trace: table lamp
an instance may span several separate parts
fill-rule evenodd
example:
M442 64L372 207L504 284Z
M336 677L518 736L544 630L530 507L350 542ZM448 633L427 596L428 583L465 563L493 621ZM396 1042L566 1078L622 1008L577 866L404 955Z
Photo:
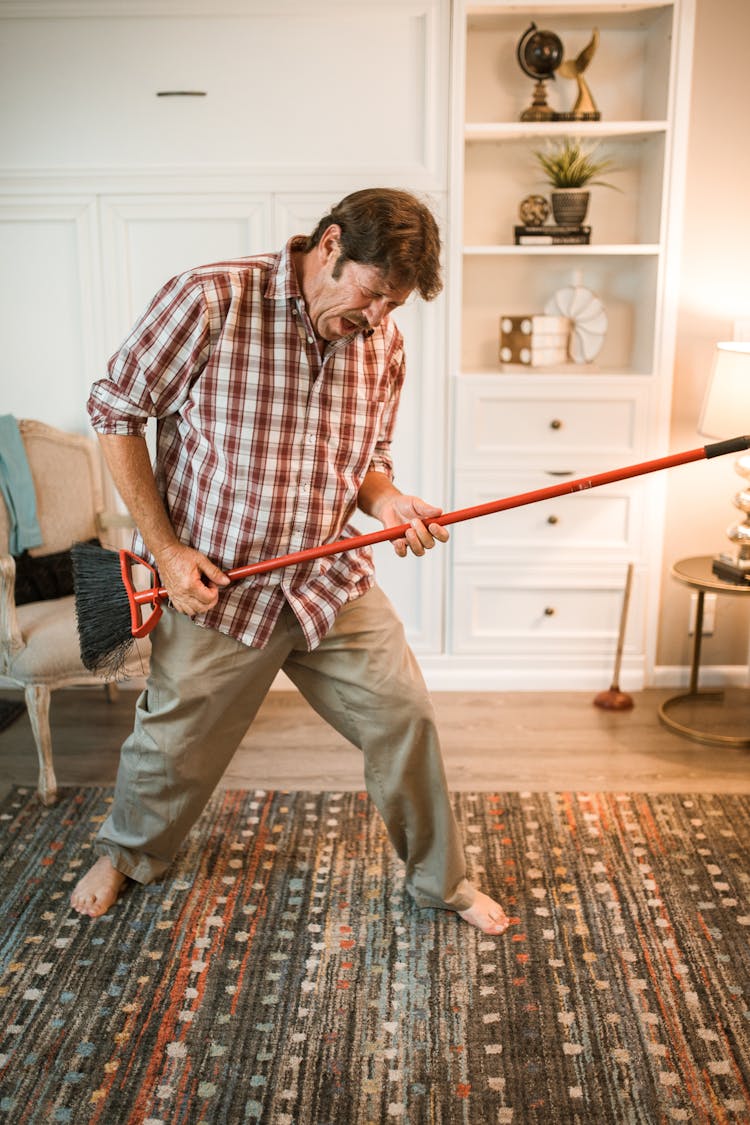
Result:
M721 342L716 345L712 370L697 431L704 436L723 439L739 432L750 432L750 342ZM722 579L740 584L750 583L750 455L744 454L735 461L735 470L746 482L734 498L734 504L744 515L743 521L727 528L727 536L735 546L734 552L721 554L713 561L713 572Z

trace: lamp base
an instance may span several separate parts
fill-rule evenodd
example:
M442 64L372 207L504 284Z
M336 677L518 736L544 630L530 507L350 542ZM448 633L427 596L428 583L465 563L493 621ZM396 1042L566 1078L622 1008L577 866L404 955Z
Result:
M714 559L712 565L712 572L721 580L740 585L750 585L750 559L736 559L722 554Z

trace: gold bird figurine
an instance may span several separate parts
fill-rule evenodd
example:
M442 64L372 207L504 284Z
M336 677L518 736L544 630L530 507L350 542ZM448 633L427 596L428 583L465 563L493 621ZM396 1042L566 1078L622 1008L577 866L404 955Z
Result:
M564 60L559 67L558 72L562 77L576 80L578 85L578 97L569 118L576 120L599 120L601 116L594 102L588 85L582 75L587 68L596 51L599 40L599 30L594 27L591 40L575 59Z

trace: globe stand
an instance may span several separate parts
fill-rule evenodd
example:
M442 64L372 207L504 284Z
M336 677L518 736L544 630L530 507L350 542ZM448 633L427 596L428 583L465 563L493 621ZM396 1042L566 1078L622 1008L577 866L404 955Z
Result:
M528 108L521 113L520 121L548 121L556 119L556 114L548 104L547 99L545 83L546 79L538 79L535 84L532 101Z

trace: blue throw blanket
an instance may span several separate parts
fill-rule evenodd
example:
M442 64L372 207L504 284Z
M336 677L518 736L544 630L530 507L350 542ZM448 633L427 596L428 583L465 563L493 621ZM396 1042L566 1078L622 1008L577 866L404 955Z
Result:
M10 523L9 532L9 550L12 555L20 555L25 549L42 545L42 537L36 514L36 499L34 485L24 447L16 419L11 415L0 415L0 489L8 511Z

